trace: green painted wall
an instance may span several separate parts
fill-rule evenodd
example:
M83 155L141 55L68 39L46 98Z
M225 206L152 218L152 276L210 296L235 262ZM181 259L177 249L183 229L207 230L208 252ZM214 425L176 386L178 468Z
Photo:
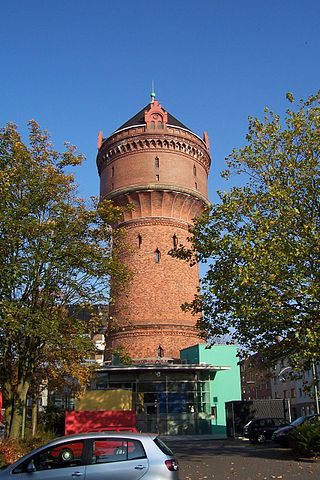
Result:
M236 400L241 400L241 391L240 368L238 364L237 350L237 346L233 345L216 345L206 349L204 344L199 344L182 350L180 356L182 361L189 363L206 363L215 366L231 367L227 370L217 371L210 382L210 386L211 406L216 407L216 416L211 419L212 431L213 434L222 435L226 435L226 425L225 402Z

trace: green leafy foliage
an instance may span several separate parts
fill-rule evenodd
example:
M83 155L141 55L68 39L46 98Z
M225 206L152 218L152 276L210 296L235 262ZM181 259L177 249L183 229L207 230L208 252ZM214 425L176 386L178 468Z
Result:
M320 454L320 424L311 424L310 422L306 422L292 431L289 435L288 442L295 455L305 457L318 457Z
M22 412L29 391L36 395L42 385L63 383L72 377L74 386L85 385L91 371L84 362L94 354L94 345L91 339L98 326L99 318L92 309L89 321L85 322L78 318L77 310L85 309L89 311L94 304L108 303L109 283L111 274L119 283L127 278L127 273L123 265L118 261L117 250L122 248L121 231L112 232L111 224L121 217L122 212L107 201L98 203L95 198L89 202L77 197L76 186L73 176L70 172L71 167L82 164L83 156L77 153L74 146L66 143L66 152L60 153L54 150L47 132L43 132L34 120L29 125L29 143L24 143L15 125L10 124L0 130L0 386L5 398L8 428L13 436L19 436ZM117 248L112 248L117 235Z
M131 365L132 363L132 359L124 346L120 345L115 349L113 351L114 362L115 364L126 365Z
M294 110L287 110L283 124L278 115L266 109L264 119L250 118L246 146L233 151L227 159L227 169L222 175L228 180L232 174L240 175L240 186L235 186L228 191L219 193L220 201L198 219L193 230L193 248L188 250L181 248L172 254L188 261L208 262L208 270L203 279L199 292L192 303L183 307L201 316L200 325L204 336L210 340L229 334L233 340L249 351L260 351L273 363L279 358L290 357L293 364L298 364L301 358L316 360L319 356L320 320L320 177L319 173L320 155L320 92L305 101L301 100ZM288 94L289 101L295 106L292 94Z

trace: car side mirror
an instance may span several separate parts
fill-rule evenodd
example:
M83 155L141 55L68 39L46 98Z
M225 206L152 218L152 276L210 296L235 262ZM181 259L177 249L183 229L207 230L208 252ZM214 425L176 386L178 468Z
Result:
M27 473L31 473L36 472L36 468L34 464L33 460L29 462L26 468Z

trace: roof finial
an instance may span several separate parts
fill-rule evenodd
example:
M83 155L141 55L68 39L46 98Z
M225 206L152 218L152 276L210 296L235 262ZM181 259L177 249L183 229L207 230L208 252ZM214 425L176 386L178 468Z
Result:
M152 79L152 86L151 99L151 103L153 103L155 99L156 93L155 95L154 86L154 82Z

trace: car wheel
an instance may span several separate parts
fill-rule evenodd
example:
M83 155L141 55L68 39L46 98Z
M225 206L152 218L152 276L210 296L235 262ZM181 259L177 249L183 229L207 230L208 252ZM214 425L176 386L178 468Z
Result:
M114 454L119 455L126 455L127 451L126 447L117 447L114 452Z
M257 438L257 442L260 443L264 443L266 440L266 438L264 434L259 434Z
M62 450L59 455L59 460L65 462L73 460L74 456L72 449L66 448Z

